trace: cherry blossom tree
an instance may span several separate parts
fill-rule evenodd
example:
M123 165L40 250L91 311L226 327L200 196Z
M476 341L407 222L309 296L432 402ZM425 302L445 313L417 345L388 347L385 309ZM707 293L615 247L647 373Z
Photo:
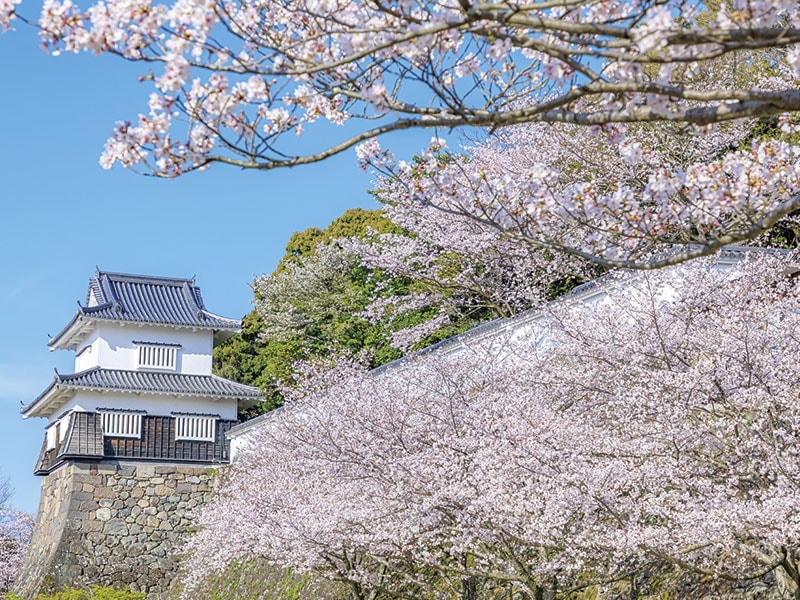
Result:
M395 161L381 153L368 160L380 173L376 186L385 202L413 212L429 205L452 215L465 215L494 228L518 244L565 252L610 267L646 269L655 268L710 254L735 241L757 237L795 209L800 192L798 173L800 148L792 143L794 127L786 122L782 130L777 122L767 136L753 131L750 123L738 122L709 133L688 131L668 126L641 125L622 131L614 127L590 129L559 125L535 124L512 127L470 147L465 154L449 154L443 141L434 138L429 149L413 162Z
M513 243L491 228L464 217L456 218L429 207L417 212L389 205L378 211L347 213L324 231L312 230L292 236L284 262L272 274L256 277L253 283L255 311L246 317L243 334L215 351L215 369L237 379L262 387L269 396L269 404L258 407L258 413L280 404L279 386L293 383L294 362L328 355L340 351L363 355L373 368L401 357L405 351L440 341L485 321L512 315L560 294L593 275L596 269L582 260ZM340 226L355 219L360 225L355 229Z
M46 0L38 20L25 17L19 0L1 0L0 29L18 20L36 24L47 51L111 53L143 64L155 88L146 114L117 124L100 161L107 168L116 163L167 178L218 163L263 170L316 162L356 146L363 162L382 158L378 137L408 129L450 130L458 128L496 131L522 123L555 123L607 128L606 142L618 146L624 161L637 161L645 148L625 140L627 124L658 122L705 129L734 120L776 116L787 119L799 111L800 10L793 0L736 0L705 2L698 0L579 0L519 2L454 0L441 2L310 0L289 3L272 0L177 0L161 3L150 0L112 0L81 7L70 0ZM678 172L658 166L651 174L649 191L621 187L600 193L597 186L568 190L554 207L543 192L555 176L551 166L526 172L518 189L488 189L492 203L508 195L508 203L472 206L468 213L489 218L534 243L559 246L614 264L646 265L636 247L643 237L672 242L700 229L695 238L710 252L726 244L750 238L800 205L794 180L794 146L761 143ZM599 220L596 230L623 238L578 244L574 232L559 229L563 213L577 213L582 220ZM627 228L605 223L605 216L636 205L659 206L642 216L634 210ZM741 75L757 64L766 76L754 82ZM521 215L540 226L517 231ZM703 253L702 249L673 256L673 262ZM788 185L775 181L787 170Z
M255 296L254 302L256 309L265 321L261 338L281 340L299 337L303 346L311 347L315 344L330 344L337 338L337 329L342 329L341 322L359 302L360 297L347 286L352 273L356 268L356 258L333 244L318 244L313 255L299 259L281 271L256 278L253 285Z
M519 243L506 237L499 231L467 216L450 214L430 204L418 205L398 200L397 182L383 181L379 193L385 202L382 213L404 232L377 233L361 238L341 239L337 242L370 269L378 269L389 276L383 288L398 280L410 281L406 293L385 294L379 286L363 316L375 322L394 324L393 345L404 350L413 347L432 333L454 325L458 329L496 318L505 318L538 305L596 274L598 270L586 260L548 249ZM424 322L402 327L409 314L421 310L430 312Z
M35 523L34 515L12 508L7 504L12 494L9 482L5 481L0 484L0 593L9 592L16 578L19 568L26 554Z
M791 1L756 0L706 4L695 0L580 0L528 3L450 1L433 3L308 0L289 4L271 1L154 3L149 0L115 0L80 8L70 0L47 0L38 21L43 43L51 51L110 53L161 67L151 76L156 89L148 116L119 125L102 160L142 166L168 177L218 161L260 170L317 161L385 133L411 128L500 127L522 122L565 122L589 125L662 120L704 125L739 118L781 114L800 110L800 96L793 79L798 60L798 7ZM713 71L730 65L726 58L740 50L755 52L777 51L777 60L787 66L787 80L778 89L737 86L710 88L694 77L698 68ZM284 139L321 120L338 125L351 121L358 132L319 151L302 154ZM7 26L20 16L19 0L5 0L0 7L0 22Z
M379 371L366 374L350 362L325 369L310 367L306 386L289 405L266 422L221 481L217 496L199 518L200 533L190 544L195 585L207 571L247 557L260 556L280 567L319 572L350 585L354 598L476 598L481 589L509 599L629 583L633 590L655 584L643 574L668 571L679 577L701 576L706 585L734 587L763 579L798 595L800 430L796 407L799 300L793 265L768 256L725 270L706 262L635 275L614 275L578 296L568 296L543 310L516 318L508 332L481 330Z

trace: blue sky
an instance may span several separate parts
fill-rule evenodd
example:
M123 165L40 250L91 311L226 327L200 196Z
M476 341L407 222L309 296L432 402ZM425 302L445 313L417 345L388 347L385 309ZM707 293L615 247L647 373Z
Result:
M55 335L75 313L76 301L84 302L88 280L98 265L102 270L197 278L209 309L225 316L239 318L250 310L252 277L273 271L292 232L314 226L323 227L350 207L374 208L375 204L366 193L371 177L358 169L353 151L319 165L262 173L219 168L169 181L145 177L120 169L102 171L97 159L116 120L133 120L145 110L151 84L136 81L150 69L109 57L82 55L49 56L40 50L34 32L19 24L16 31L0 34L0 263L0 317L3 331L0 346L0 470L15 487L14 505L35 513L39 498L39 480L31 474L42 441L44 420L19 418L20 403L29 403L52 381L54 367L63 373L73 372L73 353L47 351L48 334ZM399 157L424 146L430 131L387 140Z

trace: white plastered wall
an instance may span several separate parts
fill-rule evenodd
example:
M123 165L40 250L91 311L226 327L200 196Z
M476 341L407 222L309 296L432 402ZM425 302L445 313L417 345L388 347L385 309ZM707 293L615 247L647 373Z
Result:
M239 435L230 437L230 451L231 463L236 459L238 454L242 450L252 442L251 438L246 434Z
M173 412L180 412L204 414L218 414L222 420L237 420L237 401L232 399L219 399L166 395L160 395L140 393L102 392L79 390L58 412L56 416L61 415L70 410L93 412L100 408L138 410L142 410L151 415L169 416ZM56 419L51 419L52 424Z
M95 328L76 352L75 371L80 372L96 366L109 369L138 370L138 345L133 341L168 344L177 344L181 346L177 355L177 367L175 372L187 374L209 375L212 371L213 332L209 330L146 325L98 322Z
M97 358L100 343L98 330L94 329L90 335L86 338L81 346L77 349L75 359L75 372L80 372L88 369L97 366Z

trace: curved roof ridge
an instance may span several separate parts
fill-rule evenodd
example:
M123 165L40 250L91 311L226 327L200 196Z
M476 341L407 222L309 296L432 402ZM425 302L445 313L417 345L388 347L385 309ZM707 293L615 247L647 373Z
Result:
M101 370L101 366L97 365L84 370L74 373L62 374L56 371L56 380L59 382L64 382L87 375L95 371Z
M188 301L195 306L198 318L204 318L205 307L203 306L202 301L195 292L196 288L193 282L191 285L188 281L183 283L182 290Z
M96 276L105 276L112 280L116 280L140 283L158 283L163 284L170 283L179 286L186 282L192 285L196 284L194 278L187 278L128 273L105 271L98 271Z
M106 272L98 270L90 280L86 304L91 304L92 298L96 304L89 306L78 305L78 311L64 329L48 342L51 348L75 348L92 321L98 320L208 329L224 334L217 337L223 339L242 329L241 320L223 317L207 310L195 279Z

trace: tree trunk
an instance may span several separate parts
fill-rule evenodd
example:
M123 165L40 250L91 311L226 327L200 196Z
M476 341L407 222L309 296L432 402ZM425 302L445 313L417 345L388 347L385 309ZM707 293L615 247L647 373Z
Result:
M461 600L477 600L477 583L475 577L470 576L461 579Z
M637 600L639 597L640 591L639 582L639 577L635 574L631 576L630 582L629 599L632 600Z
M781 566L783 571L794 584L794 592L793 594L794 600L800 600L800 573L799 571L791 549L784 549L784 557Z

